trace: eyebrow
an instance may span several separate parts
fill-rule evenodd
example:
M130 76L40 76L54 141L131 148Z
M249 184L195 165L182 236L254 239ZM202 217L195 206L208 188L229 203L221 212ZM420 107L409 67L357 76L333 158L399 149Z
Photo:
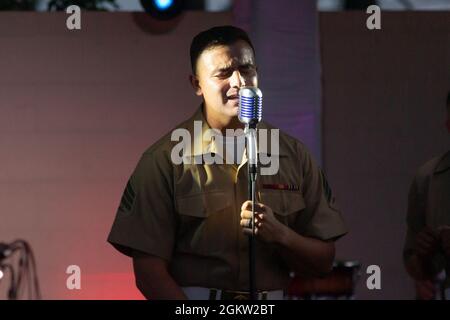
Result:
M233 69L233 66L231 64L230 66L220 67L215 69L213 73L215 73L220 72L220 73L229 71L229 70ZM255 64L251 62L246 63L240 64L239 63L238 68L247 67L255 67Z

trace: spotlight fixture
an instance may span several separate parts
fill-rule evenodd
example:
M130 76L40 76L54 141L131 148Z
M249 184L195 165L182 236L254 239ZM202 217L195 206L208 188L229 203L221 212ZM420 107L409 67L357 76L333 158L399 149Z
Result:
M169 20L176 17L183 11L184 7L184 0L140 0L140 2L145 11L153 17L159 20Z

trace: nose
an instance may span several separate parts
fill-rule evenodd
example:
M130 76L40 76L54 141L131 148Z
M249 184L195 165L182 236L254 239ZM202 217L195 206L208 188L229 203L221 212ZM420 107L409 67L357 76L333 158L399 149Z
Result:
M245 86L245 80L244 78L239 71L240 70L235 70L231 76L230 81L230 86L233 87L239 88L243 86Z

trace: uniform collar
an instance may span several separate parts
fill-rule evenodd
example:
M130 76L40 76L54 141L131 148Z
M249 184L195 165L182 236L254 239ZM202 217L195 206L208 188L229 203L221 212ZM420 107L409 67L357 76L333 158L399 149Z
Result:
M263 146L260 140L260 134L257 135L258 145L258 154L263 154L269 156L269 157L273 155L283 157L288 155L286 150L281 142L282 140L281 134L282 136L281 130L278 129L263 121L257 124L257 130L267 130L265 135L267 142L267 146ZM272 143L271 134L273 133L270 131L275 129L279 130L278 131L278 150L274 150Z
M202 103L188 121L189 123L187 128L193 138L192 141L190 154L185 154L185 156L199 156L212 153L217 153L218 147L215 139L214 138L215 135L221 135L221 133L218 129L212 129L207 121L204 112L204 104ZM267 147L263 147L259 140L259 134L257 135L258 143L258 154L263 154L269 156L275 155L282 156L286 156L286 151L282 147L280 142L278 150L273 150L271 143L271 129L277 129L263 121L257 124L258 130L263 129L267 130ZM203 139L205 132L209 129L213 130L211 137L206 137ZM279 130L279 142L281 139L281 133ZM244 151L244 159L246 162L246 156Z
M217 148L216 144L214 143L215 139L213 137L214 135L219 133L219 131L212 129L206 120L203 110L203 104L201 104L189 121L189 125L188 129L191 135L192 139L191 150L191 154L186 154L186 156L199 156L211 153L216 152ZM205 133L209 130L215 130L211 133L213 133L209 139L204 139Z

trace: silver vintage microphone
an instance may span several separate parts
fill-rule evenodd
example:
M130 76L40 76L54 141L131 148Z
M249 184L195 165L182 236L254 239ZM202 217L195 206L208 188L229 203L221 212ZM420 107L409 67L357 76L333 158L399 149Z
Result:
M262 91L256 87L242 87L239 91L239 96L238 117L241 123L245 123L245 131L247 142L247 155L250 167L250 173L255 175L256 180L257 154L256 125L262 120Z
M245 124L251 127L255 128L256 124L261 121L262 117L262 94L261 90L256 87L241 87L239 91L239 112L238 116L240 121Z

